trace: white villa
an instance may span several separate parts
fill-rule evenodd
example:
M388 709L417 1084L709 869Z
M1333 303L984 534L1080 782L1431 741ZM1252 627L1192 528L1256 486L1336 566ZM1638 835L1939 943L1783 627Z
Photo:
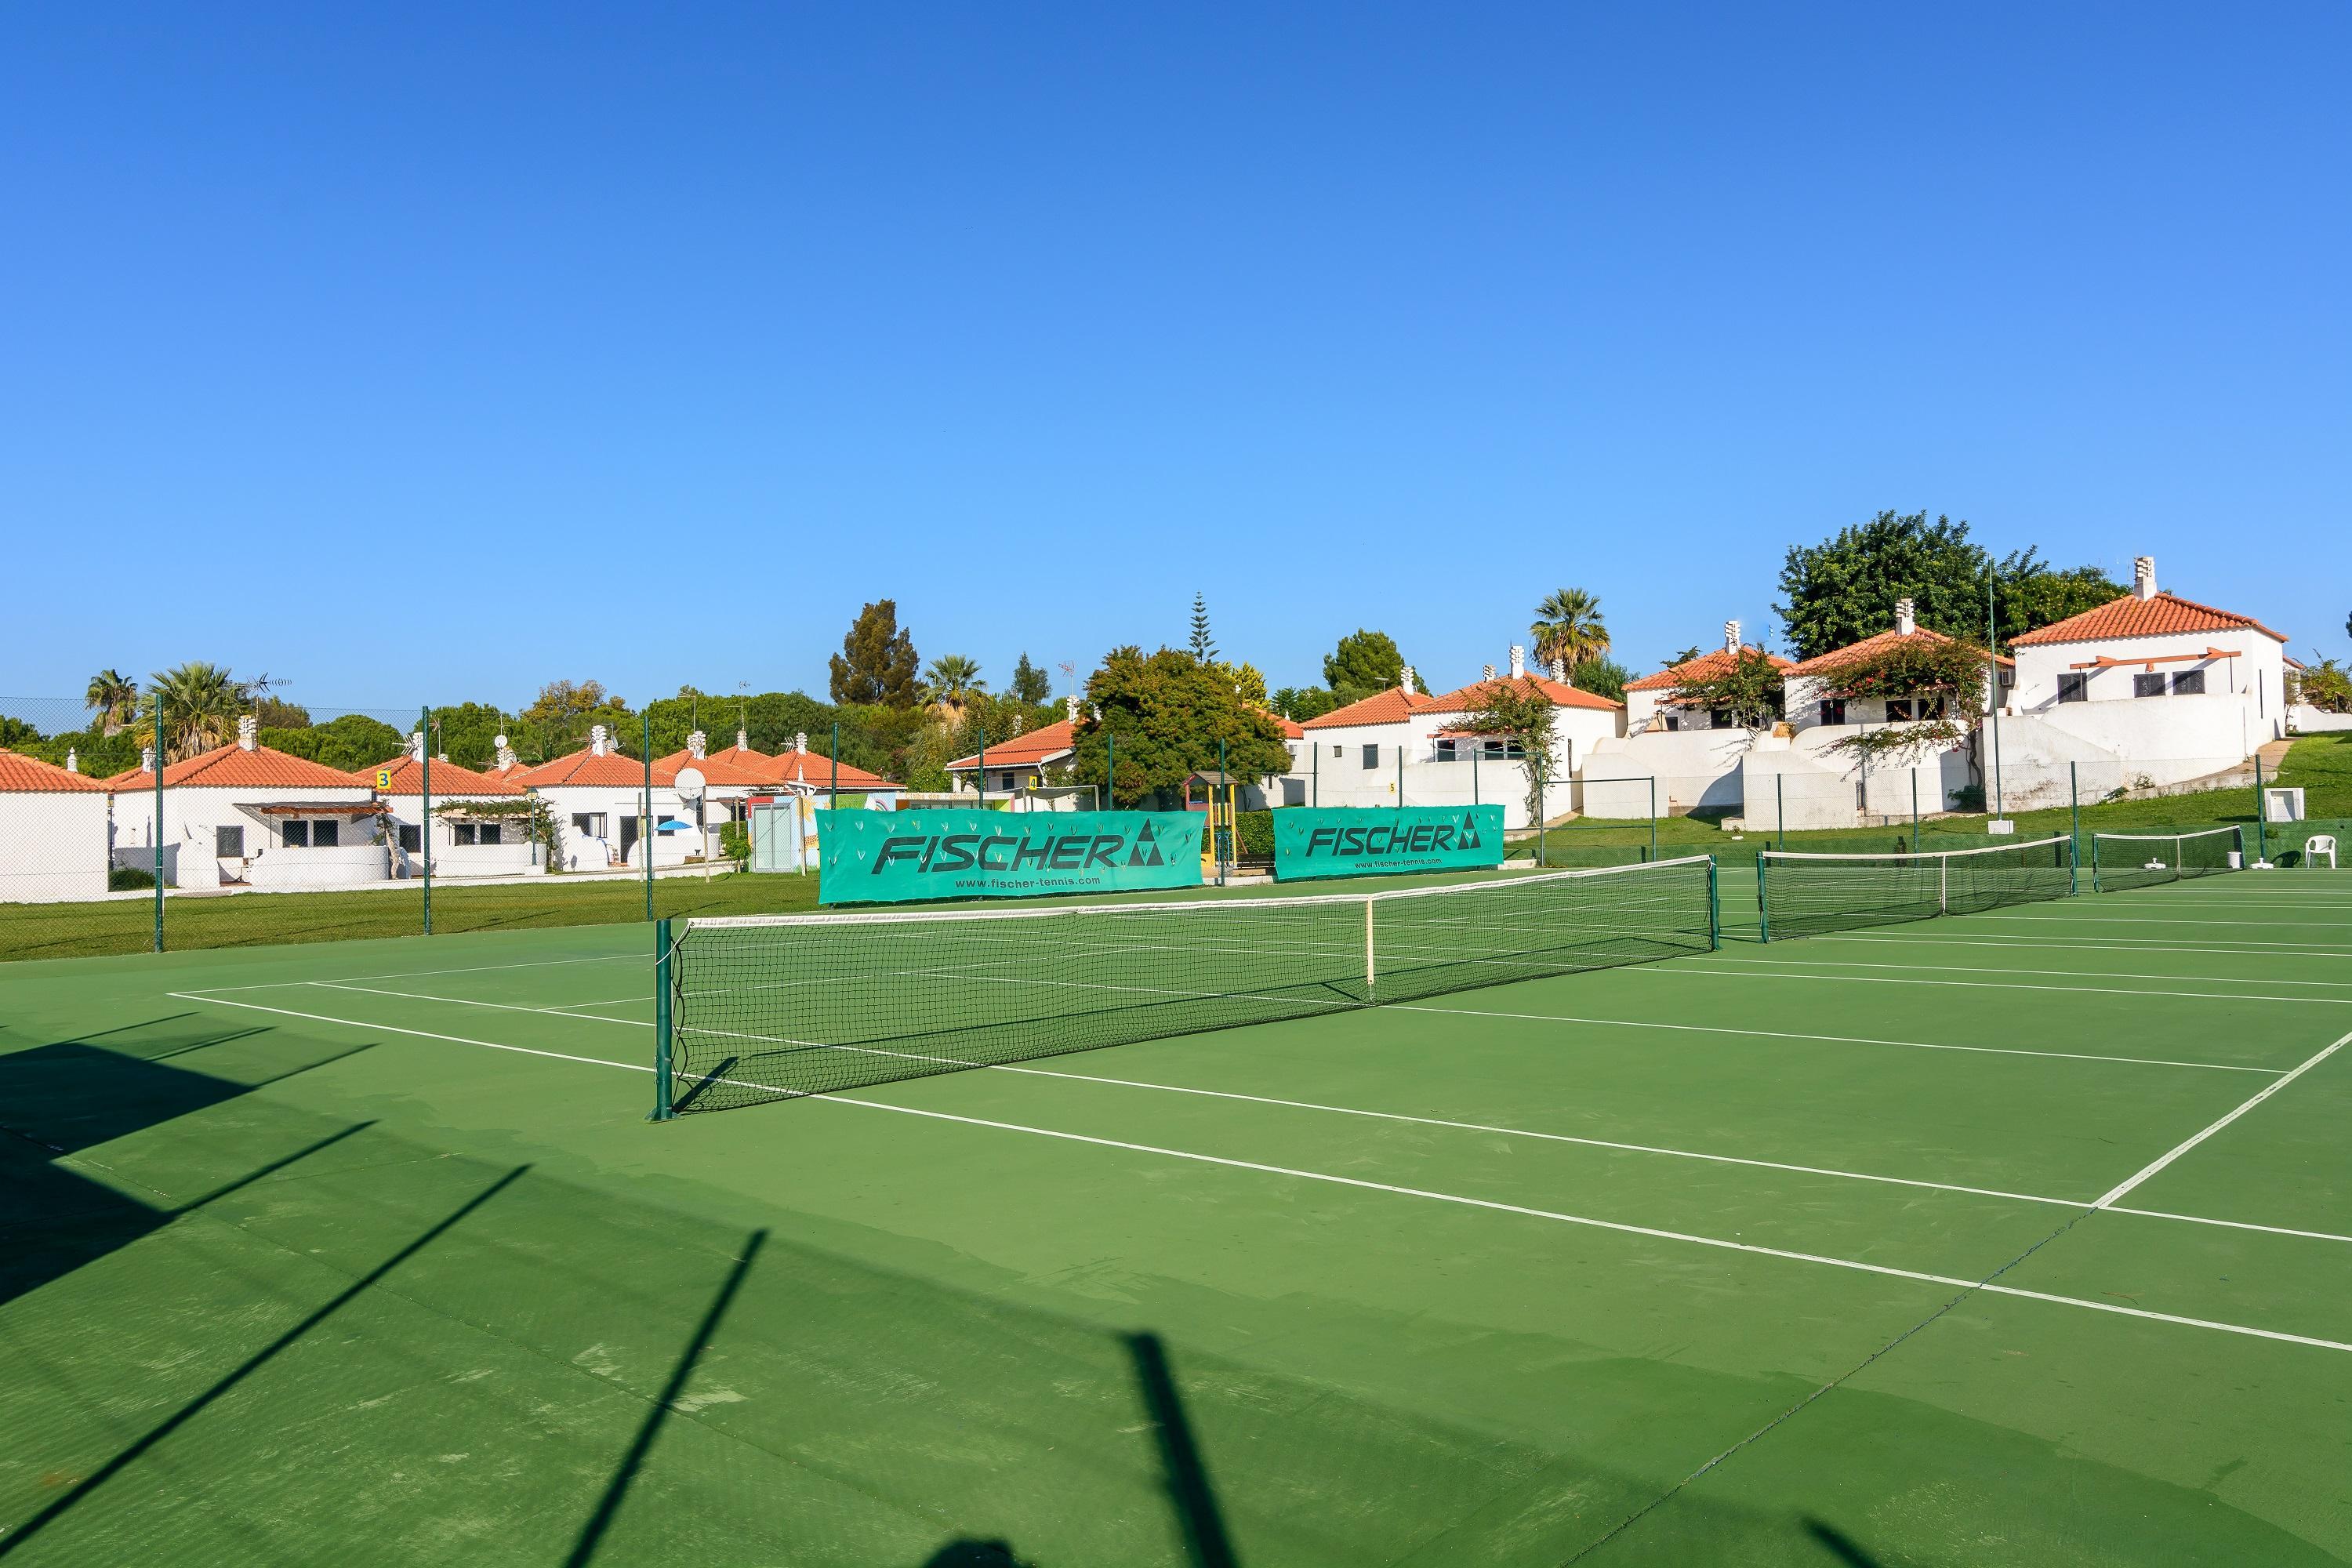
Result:
M349 773L257 744L257 721L251 714L239 719L237 742L167 765L163 771L162 838L166 882L183 889L239 888L280 890L355 886L391 879L393 850L384 841L381 806L370 786ZM152 870L158 832L153 751L148 748L140 766L103 781L111 801L111 858L114 865Z
M37 902L91 900L106 895L109 880L107 794L105 785L77 772L18 753L0 749L0 809L6 813L7 833L0 841L0 902Z
M423 875L425 785L431 784L432 871L436 877L526 876L541 870L526 819L506 811L468 811L469 805L507 805L526 799L527 791L505 777L471 771L438 756L432 761L428 777L424 763L425 736L415 732L405 753L373 769L362 770L355 775L372 786L391 822L395 839L398 877Z
M1685 814L1701 808L1738 809L1741 805L1741 763L1759 732L1731 724L1730 715L1678 703L1672 695L1682 684L1727 672L1744 653L1761 654L1776 670L1789 671L1791 661L1742 642L1738 620L1725 622L1723 647L1626 684L1627 732L1622 739L1600 741L1587 756L1580 775L1580 807L1588 816L1645 818L1654 807L1659 815Z
M536 766L518 769L502 776L548 800L562 827L562 870L595 870L641 864L635 858L646 824L646 763L620 753L605 725L593 725L587 747ZM681 864L689 854L701 854L700 833L657 834L651 852L655 868ZM673 788L677 770L671 769L667 778L655 773L650 805L655 826L664 821L692 821Z
M959 758L944 764L953 791L961 795L984 786L991 795L1009 795L1018 789L1042 784L1045 768L1067 765L1075 757L1075 731L1080 716L1080 698L1073 694L1065 699L1066 719L988 746L985 752ZM981 764L984 755L986 764L984 780Z
M1469 805L1475 801L1503 805L1507 828L1529 826L1525 758L1501 737L1476 735L1464 727L1499 686L1542 694L1554 704L1555 795L1548 805L1556 816L1572 810L1575 773L1593 749L1622 733L1626 710L1618 702L1574 687L1557 665L1548 678L1529 674L1523 647L1510 647L1507 674L1498 677L1491 665L1478 680L1438 697L1419 690L1413 672L1407 668L1399 685L1303 722L1293 772L1276 781L1279 805L1348 806Z

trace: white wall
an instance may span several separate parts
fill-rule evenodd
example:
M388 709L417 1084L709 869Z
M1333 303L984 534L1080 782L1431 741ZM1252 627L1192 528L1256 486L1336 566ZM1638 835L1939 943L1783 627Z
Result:
M256 883L252 872L268 857L300 857L313 851L280 843L280 820L245 808L266 804L371 801L372 789L355 784L350 786L315 786L295 789L252 786L236 788L171 786L163 791L163 833L167 851L177 850L176 887L200 889ZM133 786L112 795L113 849L118 863L151 867L155 792ZM339 818L341 848L372 842L379 830L371 819ZM244 849L241 858L217 856L218 828L242 828ZM373 850L374 871L358 880L384 880L391 875L387 851L380 845ZM301 882L289 867L271 871L274 885L325 885ZM125 861L124 849L140 851Z
M432 870L435 878L527 875L545 868L537 864L537 847L530 839L528 819L517 816L494 819L502 841L495 845L463 845L457 842L457 825L438 809L453 798L436 795L432 826ZM396 827L421 829L422 796L411 795L384 795L382 801ZM401 849L395 855L400 876L421 878L424 872L423 854Z
M2297 733L2315 733L2352 730L2352 714L2326 712L2306 704L2297 703L2290 710L2289 725Z
M1411 805L1473 805L1474 766L1465 754L1472 742L1464 742L1465 760L1438 763L1435 734L1462 726L1466 713L1435 710L1415 713L1407 721L1309 729L1302 742L1294 743L1295 769L1261 794L1268 805L1397 805L1398 749L1403 748L1406 772L1404 802ZM1547 793L1546 808L1554 817L1574 809L1573 780L1595 747L1621 738L1621 710L1555 707L1553 729L1557 771ZM1527 777L1523 763L1482 760L1475 764L1475 794L1482 802L1504 804L1508 829L1533 826L1526 808ZM1379 747L1377 767L1365 769L1361 754L1368 744Z
M1661 815L1686 814L1698 806L1736 808L1740 805L1739 763L1755 732L1743 729L1653 731L1601 741L1587 754L1580 770L1579 809L1589 817L1647 817L1652 801L1647 786L1627 781L1655 778L1657 808Z
M611 864L627 864L621 858L622 820L638 816L644 797L641 788L609 785L541 785L532 792L547 801L560 826L567 867L577 869L603 868L588 864L579 850L583 833L572 823L575 814L603 814L606 819L604 838ZM691 822L694 814L681 803L674 789L656 784L652 793L652 812L655 821L672 816ZM688 853L700 853L698 835L672 835L669 842L693 846L666 858L666 851L656 850L656 868L677 863Z
M109 867L107 795L95 791L32 791L0 794L0 902L37 902L97 899L106 895Z

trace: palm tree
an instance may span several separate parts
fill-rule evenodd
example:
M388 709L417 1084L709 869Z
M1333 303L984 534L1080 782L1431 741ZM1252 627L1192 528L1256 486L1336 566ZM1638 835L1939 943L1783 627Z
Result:
M136 681L110 667L90 678L86 692L85 706L98 713L102 733L108 736L117 734L136 719L139 693Z
M203 661L192 661L152 675L150 696L163 701L165 716L167 761L174 761L225 744L232 738L248 695L226 668Z
M1609 634L1601 616L1599 598L1580 588L1564 587L1547 596L1536 609L1537 619L1530 628L1536 657L1545 664L1563 660L1570 668L1607 652L1610 647Z
M953 721L960 721L969 698L986 690L986 683L980 678L981 665L966 656L951 654L934 658L923 679L926 699L940 708Z

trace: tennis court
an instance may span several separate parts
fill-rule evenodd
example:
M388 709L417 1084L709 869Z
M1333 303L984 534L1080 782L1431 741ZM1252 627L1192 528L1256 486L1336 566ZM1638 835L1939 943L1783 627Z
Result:
M13 1248L0 1281L0 1555L30 1563L313 1562L980 1563L2321 1563L2352 1558L2352 874L2235 873L1759 943L1752 871L1724 869L1720 948L1349 1005L827 1092L649 1123L657 1007L651 930L600 928L16 965L0 974L0 1094ZM828 1026L942 1036L987 1005L963 980L904 976ZM1141 943L1209 992L1237 923L1189 942L1181 922Z

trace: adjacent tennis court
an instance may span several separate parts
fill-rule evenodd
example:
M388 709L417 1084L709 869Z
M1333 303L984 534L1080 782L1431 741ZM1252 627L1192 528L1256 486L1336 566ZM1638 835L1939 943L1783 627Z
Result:
M1720 873L1721 946L1690 927L1691 873L1668 866L1494 894L1121 916L1109 924L914 913L859 927L750 923L673 935L671 984L656 991L652 930L575 930L18 965L0 979L11 1253L0 1279L0 1556L46 1563L181 1561L935 1564L2335 1563L2352 1547L2352 875L2234 872L2132 847L2139 887L2065 896L2020 847L2025 900L1905 924L1814 917L1805 939L1759 942L1753 872ZM736 1108L654 1123L656 1040L708 1030L677 1075ZM845 1054L929 1058L921 1076L837 1074ZM805 937L857 933L813 960Z

